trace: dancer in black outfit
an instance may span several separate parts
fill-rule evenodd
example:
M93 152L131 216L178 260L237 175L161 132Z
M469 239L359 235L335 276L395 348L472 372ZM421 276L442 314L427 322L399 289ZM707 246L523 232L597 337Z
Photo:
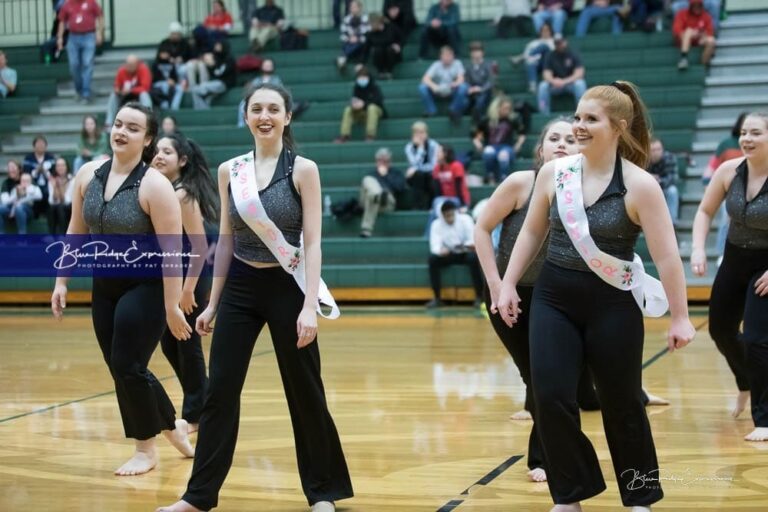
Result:
M601 279L583 260L560 219L554 173L567 160L557 160L541 167L526 218L514 247L500 293L497 309L507 325L513 326L520 315L520 298L515 289L522 275L539 250L551 223L549 250L530 303L531 371L535 404L535 419L547 464L548 485L555 505L553 511L581 511L579 502L603 492L605 485L594 448L581 430L576 395L577 382L585 362L595 379L606 435L623 504L637 512L646 511L663 496L658 478L658 465L648 419L644 409L641 390L641 375L644 328L641 310L631 291L624 291ZM580 180L588 227L596 245L605 254L631 262L638 234L643 230L669 299L672 319L667 336L670 351L687 345L696 333L689 320L684 277L670 216L657 183L644 169L649 149L646 111L634 86L626 81L589 89L579 102L573 127L581 155L566 158L582 167L568 175ZM637 474L643 477L645 486L631 485Z
M195 325L197 315L206 307L210 288L210 277L204 260L208 250L204 222L216 222L218 218L218 201L215 185L210 175L205 157L198 145L178 133L160 138L157 144L157 153L152 162L153 168L158 169L173 184L181 209L185 246L200 257L190 259L182 288L180 306L184 312L186 321L191 325ZM208 381L200 334L192 332L189 340L180 343L167 328L161 339L161 349L176 373L184 393L182 418L189 423L189 433L196 432L202 410Z
M179 306L182 281L180 277L136 278L93 277L92 315L95 332L106 363L114 380L117 397L126 437L135 439L136 451L131 459L114 472L118 475L135 475L148 472L158 464L154 437L161 432L185 456L192 458L194 451L188 440L186 420L176 420L174 407L161 384L147 367L149 361L166 326L177 339L188 340L191 330ZM159 233L166 235L160 242L164 249L175 249L166 245L170 235L181 235L181 213L171 185L165 177L147 165L153 154L158 125L150 110L136 103L128 103L117 113L110 137L113 159L103 162L87 162L76 175L68 235L94 234L99 235L144 235ZM60 319L66 306L67 277L58 277L51 300L53 315Z
M239 423L240 396L256 339L265 325L269 326L292 421L302 488L314 512L335 511L334 501L353 496L353 490L338 434L328 409L320 371L316 311L320 286L320 241L322 212L319 173L315 162L295 155L290 127L292 103L289 93L281 86L261 84L248 94L245 104L245 121L254 137L255 151L220 165L218 174L221 209L220 236L216 251L213 283L209 305L198 317L197 328L201 335L210 333L212 320L217 317L211 348L209 387L201 420L194 467L185 493L180 501L157 512L184 512L208 510L217 506L219 492L232 463ZM296 280L282 268L269 248L242 217L234 198L230 175L237 169L239 180L254 172L263 210L291 245L305 247L306 289L303 293ZM252 168L238 166L252 160Z
M701 277L707 273L706 240L713 217L724 200L731 221L723 259L714 281L709 306L709 332L718 349L725 357L736 378L739 390L734 418L745 409L747 398L751 395L751 409L755 429L744 438L749 441L768 441L768 114L752 113L744 119L739 140L745 158L732 159L721 164L707 188L694 220L691 262L692 271Z

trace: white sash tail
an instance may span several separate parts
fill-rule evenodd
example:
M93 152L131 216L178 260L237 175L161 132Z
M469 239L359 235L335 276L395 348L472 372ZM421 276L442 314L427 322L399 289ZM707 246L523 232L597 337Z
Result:
M233 158L225 163L230 170L230 184L236 208L244 222L252 229L274 256L285 271L292 275L302 292L306 294L305 254L302 246L296 247L287 242L283 234L266 213L259 197L256 179L253 152ZM320 278L318 294L317 314L329 319L337 319L340 315L340 311L325 282ZM329 307L330 311L327 315L321 310L321 305ZM289 172L288 179L292 179Z
M599 249L590 234L588 220L584 206L582 190L582 155L578 154L557 159L555 163L555 191L557 198L558 213L566 231L574 246L589 268L605 282L621 290L631 291L635 300L645 316L659 317L665 314L669 305L661 281L647 274L640 256L635 253L633 261L625 261L610 255Z

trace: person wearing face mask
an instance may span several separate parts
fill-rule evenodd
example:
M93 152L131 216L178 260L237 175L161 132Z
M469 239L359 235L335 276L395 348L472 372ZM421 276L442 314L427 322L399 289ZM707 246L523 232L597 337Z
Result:
M727 160L718 167L705 191L694 220L692 249L690 262L692 271L699 277L707 274L706 240L714 216L723 202L731 218L723 258L713 283L709 305L709 332L718 349L722 353L735 377L738 393L732 416L739 417L751 395L751 411L755 429L744 440L768 442L768 114L754 111L744 118L739 139L743 157Z
M134 440L135 454L114 472L119 476L131 476L150 472L158 463L158 454L155 439L161 432L176 449L186 457L193 457L194 450L189 441L186 421L176 418L175 410L162 384L147 367L166 325L178 340L188 340L191 330L179 305L183 279L164 269L179 267L180 259L172 255L181 251L182 224L179 203L168 180L148 164L154 154L158 123L150 108L131 101L118 110L110 138L113 157L105 162L87 162L76 175L72 193L72 213L67 232L75 243L88 235L111 246L127 238L155 238L156 233L161 252L169 255L162 257L163 275L116 276L105 273L94 275L92 285L92 317L94 329L101 351L115 385L115 390L126 438ZM57 277L51 300L52 314L60 321L66 307L68 276L62 274Z
M386 115L383 95L378 85L374 81L366 67L362 66L357 72L350 103L344 110L341 123L340 134L333 142L342 143L349 141L353 123L365 123L366 140L372 140L376 138L379 120Z
M224 93L229 88L235 85L236 79L236 69L235 62L230 53L228 42L220 41L213 44L213 52L205 53L201 59L188 66L189 91L193 98L193 109L198 110L209 109L214 98Z
M362 3L358 0L352 0L349 5L349 13L344 18L340 30L341 49L342 53L336 58L336 64L339 70L343 70L347 63L351 61L363 63L367 60L367 52L366 37L371 28L367 13L363 12Z
M622 81L589 89L578 103L572 126L580 153L557 159L541 167L526 217L516 241L499 292L497 308L503 321L513 329L520 322L522 305L517 286L549 233L548 252L530 302L530 359L537 431L542 443L547 470L547 481L556 512L580 512L580 502L601 493L606 487L595 450L580 426L577 398L578 380L586 364L594 379L622 505L636 512L650 512L650 506L663 498L654 441L644 407L641 378L644 336L643 315L658 317L671 309L671 322L666 336L669 352L685 347L696 334L688 315L685 279L672 223L661 189L655 179L644 170L649 152L648 114L634 84ZM634 247L642 231L662 282L646 274ZM645 486L632 485L641 474Z
M262 61L260 69L260 74L254 78L244 86L243 94L246 95L250 89L258 87L262 84L267 83L278 85L282 85L282 81L275 71L274 60L267 58ZM245 98L239 102L237 113L237 127L245 127L245 122L242 112L243 114L245 103Z

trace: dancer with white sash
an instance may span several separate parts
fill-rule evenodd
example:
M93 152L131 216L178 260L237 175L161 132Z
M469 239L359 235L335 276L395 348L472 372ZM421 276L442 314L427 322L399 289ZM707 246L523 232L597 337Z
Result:
M215 255L213 283L208 307L199 315L196 326L202 336L213 331L209 368L209 386L200 423L193 472L181 501L157 511L178 512L209 510L217 506L219 492L231 465L238 431L241 393L256 339L264 326L268 324L282 379L293 426L301 485L313 512L335 511L334 501L353 496L353 491L339 436L327 406L320 370L320 358L317 340L317 318L321 303L331 308L328 318L336 318L339 313L330 293L320 278L321 259L320 246L322 211L319 172L315 162L296 155L290 127L292 104L290 94L281 86L265 83L248 92L245 103L245 120L254 138L255 149L220 165L218 175L221 209L220 235Z
M745 157L729 160L720 165L706 190L694 220L691 265L693 273L702 277L707 272L706 239L712 220L724 200L730 219L724 255L713 284L709 306L709 332L735 376L739 390L733 416L737 417L744 409L751 393L751 410L755 429L744 438L749 441L768 441L768 113L751 113L743 121L739 142Z
M520 317L521 309L530 308L531 370L535 404L535 419L547 464L548 485L555 505L553 511L581 511L580 502L603 492L605 484L593 446L581 430L576 395L577 383L584 363L591 369L600 402L605 431L623 504L637 512L646 511L664 496L658 478L658 464L648 419L643 406L641 376L644 334L643 313L657 317L666 313L668 296L672 319L668 334L668 350L683 348L696 334L688 316L684 275L671 220L658 184L644 169L650 148L645 108L634 86L626 81L590 88L579 101L572 128L581 154L558 159L541 167L528 211L501 286L498 307L502 319L512 327ZM529 305L522 304L515 286L539 250L549 230L550 240L546 258ZM642 229L664 286L646 274L633 248ZM632 485L640 477L645 485Z

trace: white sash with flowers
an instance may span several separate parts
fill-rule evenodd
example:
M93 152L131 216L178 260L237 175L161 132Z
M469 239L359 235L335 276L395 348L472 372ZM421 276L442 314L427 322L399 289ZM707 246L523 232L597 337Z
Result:
M578 154L555 160L555 188L559 216L574 246L590 269L605 282L619 289L632 292L635 300L645 316L656 317L664 315L668 308L668 303L661 281L645 273L641 258L636 253L632 262L621 260L600 250L589 233L589 225L583 201L582 186L582 155Z
M225 162L230 171L230 184L235 205L242 219L257 235L275 257L285 271L293 276L300 289L306 294L305 260L303 246L296 247L287 242L283 234L266 213L260 200L256 181L253 154L247 153ZM318 293L317 314L329 319L337 319L340 315L340 311L325 282L320 278ZM331 311L326 315L321 308L321 304L330 307Z

